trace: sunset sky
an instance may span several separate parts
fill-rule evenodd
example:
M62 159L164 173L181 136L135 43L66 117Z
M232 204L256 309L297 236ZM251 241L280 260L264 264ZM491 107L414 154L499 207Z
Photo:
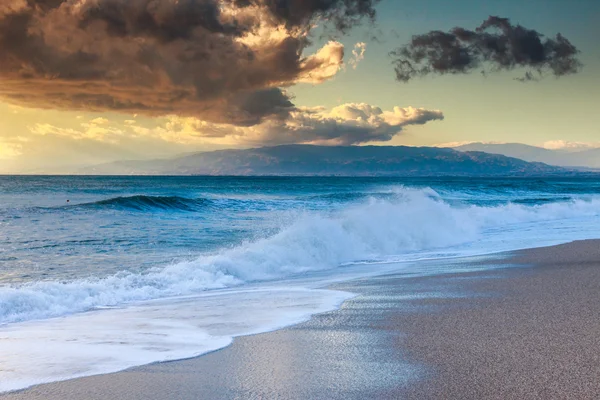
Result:
M168 157L187 152L292 143L343 144L432 145L474 141L517 142L556 148L574 141L600 148L600 0L487 0L355 1L356 9L342 16L342 2L326 1L326 10L310 10L309 1L293 8L294 14L268 8L262 0L250 1L249 7L232 0L182 0L175 6L172 0L109 0L0 0L0 173L66 173L82 166L118 160ZM460 73L427 73L404 82L397 81L390 52L410 43L412 36L461 27L474 32L490 16L500 16L552 40L560 32L577 50L581 67L563 74L539 64L529 67L503 68L501 64L484 62ZM369 21L370 6L376 11L375 20ZM518 80L525 76L537 78L526 83ZM538 80L536 66L544 70Z

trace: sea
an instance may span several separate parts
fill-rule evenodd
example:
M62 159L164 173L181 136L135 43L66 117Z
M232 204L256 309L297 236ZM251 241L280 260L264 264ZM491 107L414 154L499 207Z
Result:
M312 315L336 309L354 294L326 289L334 282L392 273L407 276L458 272L473 267L459 260L513 250L600 237L600 178L409 178L291 177L110 177L81 176L0 176L0 393L37 384L111 372L150 363L194 357L227 346L235 337L274 330L307 320Z

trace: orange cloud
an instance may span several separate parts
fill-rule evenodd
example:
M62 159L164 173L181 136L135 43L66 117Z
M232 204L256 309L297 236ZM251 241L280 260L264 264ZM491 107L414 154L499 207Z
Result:
M344 48L339 42L330 42L314 54L305 56L309 33L316 21L324 21L343 32L364 17L374 18L373 0L334 0L323 2L292 0L274 2L265 0L29 0L0 3L0 98L15 104L31 107L89 111L115 111L132 114L157 115L173 114L196 117L218 123L253 125L265 119L282 118L295 108L283 88L301 82L320 83L335 76L343 64Z

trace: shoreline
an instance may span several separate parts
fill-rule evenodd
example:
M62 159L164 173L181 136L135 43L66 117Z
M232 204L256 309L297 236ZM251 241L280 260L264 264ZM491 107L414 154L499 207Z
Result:
M0 371L7 371L7 384L0 381L0 395L26 390L36 386L122 372L131 369L155 364L181 361L196 358L226 348L237 338L266 333L295 326L309 320L314 316L325 312L338 310L347 299L355 297L359 293L333 288L337 284L389 275L399 275L406 277L438 275L451 272L447 266L443 268L446 272L439 272L439 263L451 265L453 270L458 265L478 265L473 260L490 259L506 256L506 251L486 254L422 258L412 260L359 264L350 264L336 275L327 277L323 282L319 274L306 276L299 281L292 277L290 281L259 282L242 287L214 291L210 290L199 295L151 300L116 309L118 314L110 316L93 313L78 313L66 319L60 316L40 321L34 320L13 324L7 332L0 331L4 344L0 346L0 353L6 349L8 360L4 364L0 358ZM55 357L40 357L37 362L28 364L23 368L32 376L23 379L11 380L11 371L19 371L13 367L19 364L18 358L34 360L39 354L26 350L52 342L77 343L80 339L72 332L77 332L87 338L84 342L97 343L128 343L127 337L139 329L140 338L145 343L144 335L161 335L165 332L150 332L142 326L136 328L126 320L136 321L142 313L138 308L158 305L162 307L168 304L174 314L179 304L183 304L183 309L195 308L206 309L207 298L220 299L231 292L235 293L260 292L266 293L263 300L276 304L277 312L287 307L285 322L279 318L273 319L265 325L257 326L253 329L224 334L221 329L217 339L204 330L209 326L196 328L196 335L201 341L197 343L187 342L187 346L193 346L196 350L174 356L165 352L170 350L157 343L162 348L154 359L142 358L137 361L125 360L125 365L114 365L121 361L110 347L105 349L104 359L112 361L111 366L99 359L100 367L86 360L85 355L90 349L80 351L61 347L53 352ZM314 299L306 298L299 303L307 310L300 313L293 307L279 305L277 293L298 292L311 293ZM92 332L80 332L75 325L96 324L106 332L114 331L116 327L110 319L125 321L114 335L99 337ZM46 334L41 342L35 331L61 333L59 337ZM147 320L163 319L167 316L163 313L155 316L147 315ZM67 352L72 361L66 362L59 360ZM222 315L228 322L238 324L242 321L230 321L231 315ZM475 269L490 269L488 263L482 263L483 267L475 267ZM376 272L363 270L364 266L377 268ZM140 348L144 348L142 343L134 341ZM52 373L44 372L45 368L51 368ZM285 288L270 285L277 283ZM244 301L256 299L244 297ZM149 310L153 315L156 310ZM204 343L201 337L209 342Z
M575 301L567 284L586 287L592 300L596 288L600 289L600 256L600 241L593 240L511 252L511 258L473 262L499 266L488 270L419 277L392 275L370 277L329 285L329 289L346 291L358 294L337 310L315 315L307 322L274 331L236 338L232 345L191 359L146 365L107 375L99 375L40 385L19 391L0 395L0 399L188 398L319 398L326 394L328 398L434 398L438 396L470 398L516 398L544 392L544 398L559 398L559 388L541 388L535 379L528 381L496 368L491 371L482 368L480 356L485 353L487 360L502 360L505 353L514 358L499 364L519 370L522 376L532 373L528 359L519 359L511 349L529 354L531 341L526 332L516 333L524 325L530 330L539 326L521 317L510 300L528 302L540 309L535 315L525 308L523 313L535 316L544 327L550 323L542 317L549 312L547 294L540 292L540 287L553 288L558 305L568 311L554 315L554 320L567 319L578 323L576 308L585 298ZM598 344L591 333L600 331L600 322L590 323L586 320L588 326L585 344ZM567 282L557 281L557 275L568 277L574 275L586 275L589 279L579 280L574 276ZM583 394L600 394L600 389L591 383ZM586 369L600 375L600 366L589 362ZM596 307L583 308L598 317L599 303L589 302ZM506 340L520 338L529 345L518 346ZM568 350L561 353L566 365L571 365ZM554 364L548 374L561 382L552 371L564 369ZM501 322L513 327L513 331L504 331ZM514 264L534 266L526 268L508 268ZM451 350L462 347L463 357ZM561 327L574 329L579 324L573 323ZM485 316L495 310L495 320ZM546 338L557 348L553 340L561 335ZM540 363L556 356L550 353ZM520 380L522 384L510 384L511 380ZM533 355L544 353L539 347ZM452 371L463 371L463 377ZM570 376L570 382L580 382ZM533 330L542 337L545 333ZM482 335L468 335L477 331Z

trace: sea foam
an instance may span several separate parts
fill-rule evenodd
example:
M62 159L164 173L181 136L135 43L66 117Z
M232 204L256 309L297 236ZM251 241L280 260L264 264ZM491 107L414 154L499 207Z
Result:
M156 362L189 358L222 348L230 344L234 337L269 331L305 321L312 315L335 309L352 295L342 292L291 287L279 288L270 288L207 292L198 296L143 303L125 308L107 309L60 318L12 324L0 328L0 393L21 389L38 384L119 371L130 367Z

